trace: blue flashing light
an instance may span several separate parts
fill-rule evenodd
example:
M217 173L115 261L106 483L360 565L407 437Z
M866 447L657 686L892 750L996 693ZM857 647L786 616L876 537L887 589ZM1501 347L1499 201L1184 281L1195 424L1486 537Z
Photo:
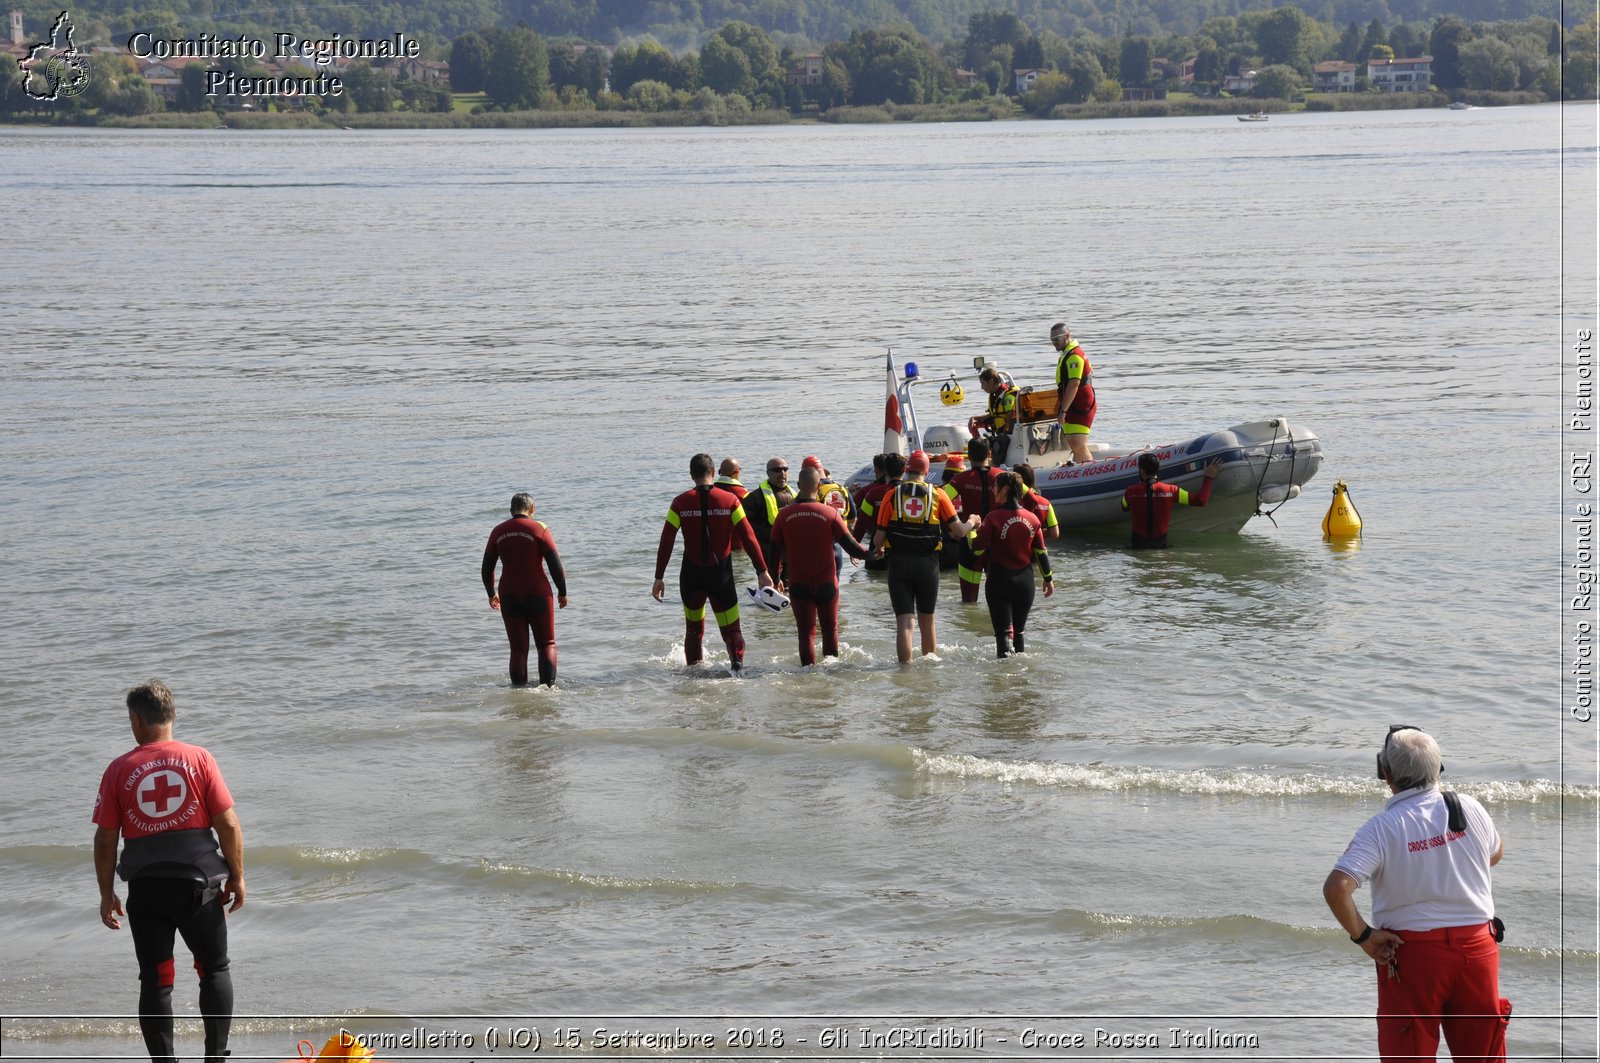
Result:
M907 362L904 366L904 375L907 379L916 378L919 374L918 366L912 362Z

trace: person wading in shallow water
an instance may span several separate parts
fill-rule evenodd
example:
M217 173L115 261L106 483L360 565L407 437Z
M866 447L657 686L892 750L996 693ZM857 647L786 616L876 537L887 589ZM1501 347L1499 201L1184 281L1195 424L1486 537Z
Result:
M568 603L564 569L548 526L534 518L535 504L530 494L518 493L511 498L511 518L496 526L490 533L481 564L481 576L491 607L501 613L510 646L509 671L513 686L527 685L531 629L533 644L537 647L539 682L544 685L555 684L557 657L554 629L554 604L564 609ZM493 579L497 561L502 568L498 592ZM549 569L550 581L545 578L545 567ZM555 584L554 595L549 581Z
M714 486L715 465L710 454L700 453L691 457L690 474L696 486L672 499L658 545L652 596L658 601L665 600L664 574L679 531L683 531L684 549L679 582L685 617L685 660L691 666L702 660L705 607L710 602L735 673L742 671L745 646L741 631L739 607L731 560L732 547L737 539L756 570L759 587L772 586L763 554L737 497L727 490Z
M996 505L985 518L974 537L974 552L987 560L984 590L997 645L997 657L1002 658L1025 651L1024 631L1036 596L1032 566L1038 563L1046 598L1054 594L1054 584L1049 555L1046 549L1042 524L1034 511L1022 502L1022 480L1015 472L1004 472L996 480Z
M797 627L801 665L806 666L816 663L814 637L820 623L824 656L837 657L839 653L838 627L839 573L835 561L835 545L857 559L865 558L868 552L852 536L838 510L817 498L821 472L808 466L800 471L798 499L781 511L772 530L769 562L774 568L786 562L787 590Z
M1215 459L1205 467L1201 490L1193 496L1185 490L1158 480L1161 466L1155 453L1141 453L1138 459L1140 482L1126 488L1121 507L1131 514L1131 544L1134 549L1164 548L1168 546L1167 534L1175 504L1204 507L1209 500L1214 480L1224 465L1221 459Z
M912 632L914 623L920 630L922 655L926 656L937 652L935 611L939 586L939 554L944 534L963 540L979 523L976 517L966 523L959 518L947 494L925 483L930 464L927 454L919 449L908 456L904 481L886 495L878 511L877 526L873 542L873 552L886 552L889 559L888 580L891 604L896 617L897 658L903 665L912 659Z
M126 694L127 718L137 745L107 766L91 817L96 825L93 847L102 923L112 930L120 929L120 917L127 917L140 970L139 1022L145 1045L153 1063L175 1063L174 1025L171 998L175 978L174 943L179 934L192 954L199 981L199 1007L203 1020L206 1063L220 1063L226 1057L234 1003L225 915L240 910L245 899L242 831L229 790L212 755L204 748L174 740L175 700L169 687L154 679ZM129 883L126 911L115 891L114 873ZM124 843L120 863L117 854L119 835Z

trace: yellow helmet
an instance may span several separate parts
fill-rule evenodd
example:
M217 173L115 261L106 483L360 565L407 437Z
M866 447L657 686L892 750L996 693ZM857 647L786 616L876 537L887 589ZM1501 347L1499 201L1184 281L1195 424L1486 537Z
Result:
M964 389L953 375L941 385L940 392L941 402L947 406L958 406L964 401Z

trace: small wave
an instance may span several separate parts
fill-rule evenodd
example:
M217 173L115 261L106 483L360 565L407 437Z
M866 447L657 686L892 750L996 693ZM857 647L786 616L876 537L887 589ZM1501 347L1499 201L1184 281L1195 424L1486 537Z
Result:
M489 877L510 876L600 891L635 892L658 892L679 895L696 895L742 888L738 883L719 883L663 878L636 879L619 876L587 873L562 869L549 869L516 864L485 860L478 863L478 873Z
M1122 792L1145 790L1213 796L1270 797L1324 796L1362 798L1384 794L1384 788L1374 780L1301 773L1282 775L1232 769L1177 769L1005 761L962 754L937 754L914 748L911 753L917 770L936 776L1038 785L1044 787L1087 791ZM1530 781L1501 781L1457 787L1486 804L1532 804L1564 797L1593 802L1600 791L1593 787L1557 784L1543 779Z

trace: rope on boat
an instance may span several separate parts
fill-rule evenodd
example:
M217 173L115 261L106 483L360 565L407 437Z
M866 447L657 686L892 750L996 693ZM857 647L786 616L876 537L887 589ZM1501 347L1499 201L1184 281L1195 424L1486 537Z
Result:
M1256 488L1257 504L1254 516L1264 516L1277 527L1274 515L1292 496L1286 491L1284 499L1270 510L1264 512L1261 507L1261 488L1267 474L1272 458L1271 450L1276 444L1280 427L1287 427L1286 419L1278 418L1273 420L1274 434L1268 446L1266 456ZM1288 435L1290 464L1288 482L1292 486L1295 467L1296 454L1291 430Z

